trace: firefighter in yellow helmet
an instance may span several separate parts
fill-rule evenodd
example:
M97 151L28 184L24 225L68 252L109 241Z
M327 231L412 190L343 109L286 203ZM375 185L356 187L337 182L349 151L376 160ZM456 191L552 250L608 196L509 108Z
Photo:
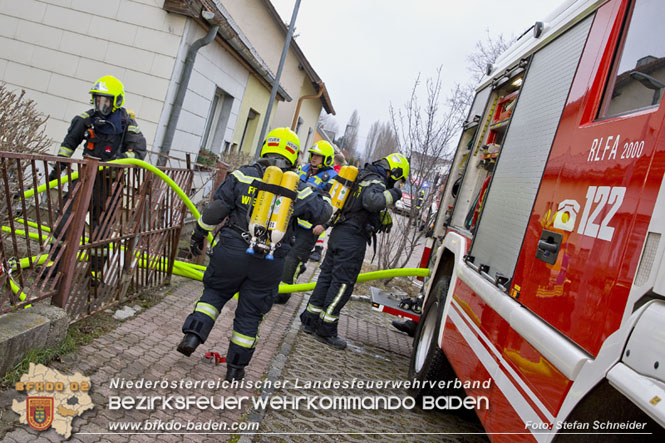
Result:
M258 340L259 323L272 306L284 268L284 258L287 254L295 220L300 218L315 224L325 223L330 217L333 208L328 201L303 183L299 184L289 228L282 242L274 253L274 259L270 260L260 250L252 254L246 253L250 242L249 215L256 200L257 188L263 185L264 172L268 166L276 166L284 171L294 170L300 148L298 136L288 128L276 128L267 135L258 161L233 171L215 192L213 201L205 207L191 237L190 248L193 255L201 254L205 237L221 222L227 219L220 231L218 240L203 278L203 293L182 326L183 338L176 350L187 356L191 355L198 345L206 341L217 317L225 304L237 291L239 295L227 357L227 380L238 380L244 377L244 370L251 358Z
M131 117L123 106L125 101L125 93L123 83L113 76L107 75L98 79L89 91L94 108L89 110L74 117L67 133L58 151L58 156L70 158L79 145L85 141L83 156L90 156L105 161L121 158L136 158L143 159L146 154L146 141L135 120ZM50 174L56 179L57 171Z
M333 184L332 180L338 173L333 169L334 157L334 149L328 141L321 140L313 145L309 150L309 161L299 169L298 173L301 181L309 185L324 195L328 194ZM289 284L293 284L299 274L301 274L310 256L312 249L315 245L318 237L324 233L325 227L321 224L314 225L306 220L299 219L295 231L295 243L287 256L282 282ZM286 293L276 295L275 303L284 304L289 300L291 294Z
M388 211L402 195L400 188L408 178L409 170L409 162L402 154L394 153L371 164L366 164L359 174L352 188L351 193L332 229L328 243L328 247L315 288L310 298L306 309L300 316L304 332L313 334L317 340L338 349L346 349L346 341L337 335L338 322L341 310L350 297L365 256L366 245L370 243L378 232L389 232L392 224Z
M58 151L58 157L70 158L81 143L83 143L83 157L90 157L105 161L123 158L144 158L146 154L146 141L139 127L134 119L123 106L125 102L125 94L123 82L110 75L106 75L96 80L89 92L91 96L90 103L95 107L74 117ZM96 180L90 209L92 229L93 233L102 219L108 197L107 192L111 187L109 173L98 173ZM90 260L93 283L101 280L100 274L105 258L101 256L96 257L94 249ZM66 163L57 163L50 172L48 177L50 182L65 173ZM56 248L60 249L58 240L61 236L63 227L72 212L68 208L59 226L55 228ZM107 237L108 231L104 228L99 231L99 239Z

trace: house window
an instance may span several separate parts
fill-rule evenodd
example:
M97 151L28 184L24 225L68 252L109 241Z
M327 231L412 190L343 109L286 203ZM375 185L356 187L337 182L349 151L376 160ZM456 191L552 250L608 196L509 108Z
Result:
M218 155L224 146L228 149L228 142L225 143L224 138L227 128L233 101L233 97L225 93L221 89L217 89L211 103L201 143L201 148L212 152Z
M250 152L253 145L259 118L256 118L259 114L251 108L248 113L248 114L240 143L240 150Z
M661 0L636 0L632 3L625 22L622 38L619 44L611 74L609 78L599 117L604 118L615 116L658 105L661 101L665 87L665 40L657 36L665 19L665 10Z

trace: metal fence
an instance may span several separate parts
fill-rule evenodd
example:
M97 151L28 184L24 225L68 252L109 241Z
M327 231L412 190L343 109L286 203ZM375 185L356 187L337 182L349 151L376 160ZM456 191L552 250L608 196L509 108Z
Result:
M93 160L76 160L37 155L25 155L0 152L0 224L2 228L0 250L0 313L11 311L50 297L53 304L64 308L74 321L121 301L137 291L169 283L186 209L184 203L167 184L149 171L133 166L103 163ZM186 194L191 191L194 171L183 168L161 168ZM60 173L61 184L46 190L47 175L55 166Z

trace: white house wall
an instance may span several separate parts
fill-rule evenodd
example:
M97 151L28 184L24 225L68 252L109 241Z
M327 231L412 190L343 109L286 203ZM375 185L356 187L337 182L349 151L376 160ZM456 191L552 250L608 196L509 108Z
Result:
M120 0L0 0L0 78L11 89L25 89L27 97L34 100L38 110L50 116L47 125L47 135L54 140L52 152L56 151L73 117L90 108L88 91L96 79L107 74L116 76L124 82L126 90L126 107L136 112L137 118L149 144L153 141L167 89L172 73L173 65L186 20L181 16L165 13L160 1Z
M53 140L51 152L55 153L66 133L72 118L90 108L88 91L96 79L104 75L114 75L124 82L126 90L125 107L135 112L150 149L156 149L162 138L186 50L191 43L206 34L201 26L181 15L165 12L162 0L0 0L0 79L12 90L24 89L28 98L34 100L39 111L50 116L46 128L47 136ZM224 139L229 141L249 73L214 41L199 51L173 145L198 152L205 120L216 85L235 98ZM186 38L187 46L183 42L186 28L191 29ZM174 70L177 60L180 69Z
M249 71L214 40L208 45L203 47L198 51L183 103L172 145L170 156L183 157L185 152L196 153L200 150L204 130L212 101L218 88L233 98L233 102L223 138L225 142L231 142L240 107L241 100L248 81ZM179 80L187 50L192 43L206 35L207 30L191 20L184 37L187 43L183 56L179 60L174 81ZM165 126L173 99L176 90L169 98L169 104L165 109L166 118L162 121ZM164 126L160 130L160 143L163 136Z

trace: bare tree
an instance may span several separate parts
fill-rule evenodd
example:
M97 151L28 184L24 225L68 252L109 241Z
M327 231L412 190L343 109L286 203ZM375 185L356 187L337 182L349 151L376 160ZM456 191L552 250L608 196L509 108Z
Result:
M357 110L354 110L345 128L342 138L341 147L349 153L348 158L357 159L359 158L358 145L358 137L360 122Z
M17 92L10 91L4 83L0 81L0 151L11 152L23 154L46 154L52 141L45 133L48 117L37 110L35 101L27 98L24 90ZM10 198L15 197L20 190L30 188L34 182L32 174L33 169L28 166L28 162L8 161L3 166L8 187L0 186L0 223L7 224L8 205L18 204L19 200ZM1 233L0 239L4 239L8 234ZM18 214L21 208L15 208L14 214ZM8 190L8 195L4 193Z
M409 183L402 190L411 196L410 205L403 216L394 216L393 221L393 234L381 236L378 245L379 268L384 269L405 266L425 232L421 228L421 220L430 208L451 157L450 146L463 120L463 109L458 106L453 106L455 102L448 101L446 106L442 106L441 89L441 67L438 67L435 78L429 78L423 83L418 75L414 84L409 100L399 109L390 108L392 130L396 137L398 151L410 159L411 170ZM419 103L419 93L423 86L425 91L425 103Z
M418 92L421 86L420 75L416 80L410 98L402 108L397 110L390 108L393 129L398 138L398 149L411 160L411 179L403 191L411 196L410 206L405 216L394 217L394 234L381 236L379 243L379 266L383 268L402 267L407 263L426 230L420 229L435 213L434 202L445 181L452 158L451 142L458 135L460 127L470 108L475 94L475 87L485 73L488 63L494 63L499 55L507 49L514 39L508 39L501 35L493 39L487 29L485 39L477 42L473 53L467 57L467 69L471 75L471 82L455 85L445 103L445 107L440 107L442 86L440 81L441 67L437 71L436 78L425 80L426 97L425 104L421 105L418 101Z
M397 139L391 123L376 121L371 126L367 138L365 146L365 158L368 163L376 159L384 157L396 151L397 151Z
M484 30L486 34L484 40L477 40L475 47L475 51L467 56L467 71L471 74L474 87L486 73L487 65L495 62L499 55L503 53L514 41L514 37L506 38L502 33L493 38L490 34L489 29Z
M475 88L485 74L488 64L493 64L501 53L503 53L514 41L513 37L507 38L502 34L495 38L492 38L487 28L486 35L484 40L478 40L475 45L475 51L467 56L467 70L471 76L471 80L465 83L457 83L451 94L449 101L451 106L456 107L460 107L466 111L471 107L475 94Z
M0 83L0 151L17 152L26 154L31 153L46 153L52 141L45 134L47 116L40 113L36 108L36 103L32 100L25 97L26 92L22 89L18 95L8 89L4 83Z

